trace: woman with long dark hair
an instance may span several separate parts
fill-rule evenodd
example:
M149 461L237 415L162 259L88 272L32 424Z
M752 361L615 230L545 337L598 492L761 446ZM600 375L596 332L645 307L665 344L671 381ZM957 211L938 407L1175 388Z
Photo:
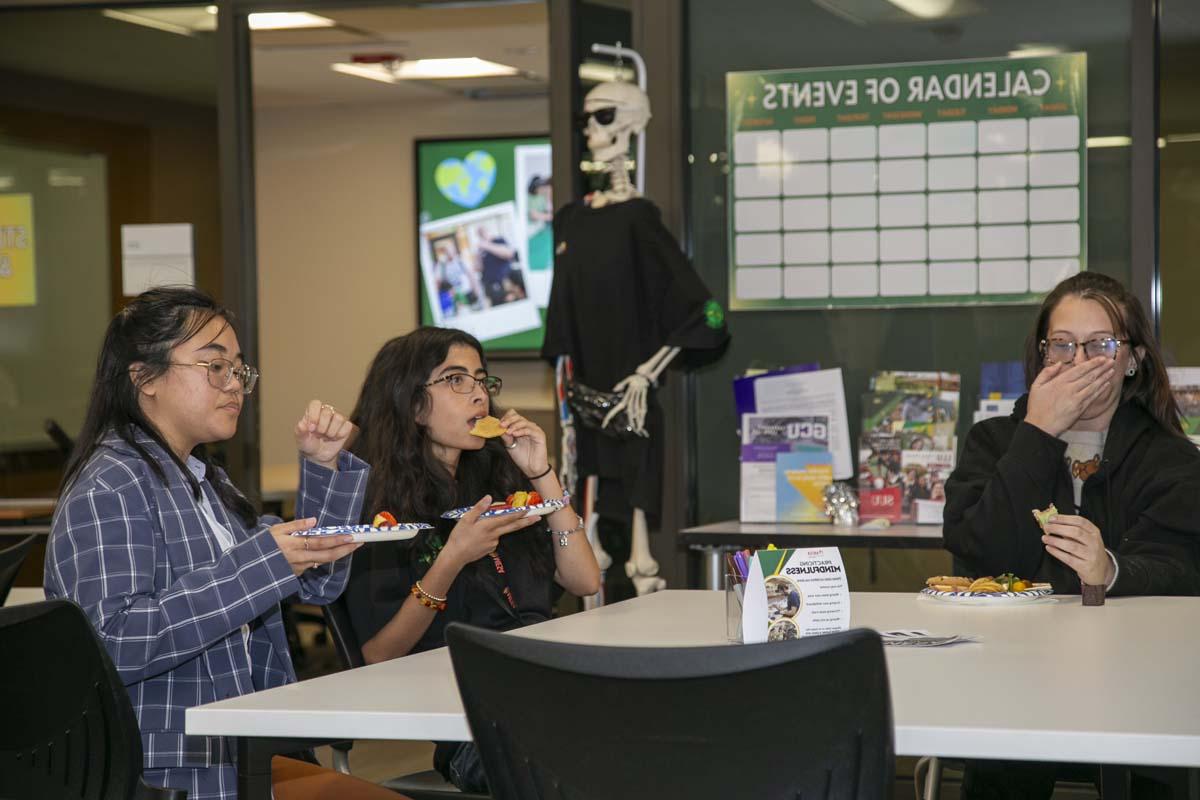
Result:
M445 624L459 621L493 629L507 629L550 619L557 585L578 596L592 595L599 590L599 570L580 519L570 505L543 518L512 515L480 519L494 498L502 500L512 492L535 490L547 501L564 498L563 490L549 462L545 432L512 409L499 416L504 434L488 440L470 433L477 420L494 413L493 399L501 389L501 379L488 374L480 342L460 330L422 328L385 343L370 366L351 420L360 430L351 451L374 466L367 490L366 517L385 509L399 519L432 523L436 529L409 542L381 543L356 555L346 601L367 662L377 662L444 645ZM480 789L481 770L472 778L462 764L472 749L444 744L435 755L435 766L463 788ZM441 519L443 511L468 506L472 509L455 522Z
M147 784L187 790L190 800L228 800L236 796L236 773L229 741L185 734L185 709L296 680L278 603L295 594L305 602L328 603L340 594L348 577L349 554L358 547L348 536L313 539L291 535L314 526L357 522L370 468L342 450L353 426L330 406L312 400L294 430L302 465L295 523L261 516L206 454L203 446L233 437L244 398L254 390L259 373L245 363L228 312L205 294L188 288L161 288L138 295L110 322L102 347L85 421L67 468L47 548L44 579L47 597L66 597L78 603L91 620L129 691L142 733ZM303 797L306 782L341 781L347 797L365 797L377 787L282 759L277 764L276 797Z

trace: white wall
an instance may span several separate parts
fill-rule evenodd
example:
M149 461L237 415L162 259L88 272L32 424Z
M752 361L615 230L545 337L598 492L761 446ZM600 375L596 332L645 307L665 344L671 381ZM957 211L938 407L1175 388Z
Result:
M386 339L411 331L418 322L415 189L413 143L415 138L545 132L548 128L548 103L543 99L475 101L452 99L423 103L419 108L346 106L256 110L256 146L262 433L263 468L295 462L291 429L308 400L316 396L349 414L371 358ZM520 409L546 408L553 405L553 373L537 362L502 362L491 369L505 378L504 403Z

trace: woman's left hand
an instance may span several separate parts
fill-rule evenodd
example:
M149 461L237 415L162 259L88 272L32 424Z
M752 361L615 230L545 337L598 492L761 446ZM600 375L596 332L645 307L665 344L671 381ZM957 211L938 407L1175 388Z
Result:
M299 452L305 458L319 465L336 470L338 455L345 447L356 427L331 406L315 399L309 403L305 413L297 424L294 432Z
M511 408L500 420L501 424L507 431L501 438L511 458L527 477L539 476L549 468L546 435L540 427L522 416Z
M1100 530L1089 520L1081 516L1065 515L1055 515L1044 527L1043 543L1050 554L1076 571L1083 584L1107 586L1114 576L1114 567L1105 547Z

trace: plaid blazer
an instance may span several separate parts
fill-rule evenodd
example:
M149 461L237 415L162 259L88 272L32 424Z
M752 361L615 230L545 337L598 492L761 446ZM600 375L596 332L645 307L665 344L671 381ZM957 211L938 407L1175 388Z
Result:
M298 579L267 529L282 520L266 515L249 530L219 502L211 481L230 482L224 472L214 468L201 483L216 516L232 533L236 544L224 554L199 509L184 474L166 452L142 432L136 438L166 472L165 486L140 455L115 435L107 437L64 494L56 510L47 547L44 579L47 598L66 597L78 603L89 617L127 687L139 721L146 768L205 768L233 762L232 748L221 738L185 735L184 709L296 681L278 603L291 595L318 605L330 602L345 589L351 559L308 570ZM315 516L320 526L358 523L370 467L343 451L337 473L303 460L297 503L297 518ZM244 642L241 625L249 625L249 642Z

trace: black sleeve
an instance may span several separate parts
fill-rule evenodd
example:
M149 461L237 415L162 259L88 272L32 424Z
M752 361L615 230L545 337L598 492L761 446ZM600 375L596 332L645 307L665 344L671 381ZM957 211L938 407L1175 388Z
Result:
M675 239L662 223L660 211L652 204L646 201L643 211L636 216L634 230L640 274L645 282L645 294L658 321L659 339L665 346L678 347L686 351L715 351L714 355L720 355L729 338L724 312L698 275Z
M947 504L944 513L943 536L946 549L963 560L980 574L1001 574L1007 572L1029 577L1038 576L1045 551L1041 540L1042 532L1031 512L1048 506L1054 499L1054 492L1062 467L1066 443L1025 422L1014 423L1011 419L992 419L978 423L970 430L957 466L946 483Z
M540 356L553 366L560 355L569 355L576 352L572 323L569 312L570 306L570 253L565 259L558 251L572 206L566 206L555 215L552 225L554 234L555 248L554 270L549 301L546 311L545 334Z
M360 646L370 640L396 615L406 599L416 578L408 562L406 548L395 542L379 542L359 549L352 556L351 574L345 594L345 602Z
M1186 463L1156 470L1139 497L1138 507L1144 506L1136 522L1125 533L1115 553L1119 571L1111 595L1200 595L1200 461L1189 459Z

